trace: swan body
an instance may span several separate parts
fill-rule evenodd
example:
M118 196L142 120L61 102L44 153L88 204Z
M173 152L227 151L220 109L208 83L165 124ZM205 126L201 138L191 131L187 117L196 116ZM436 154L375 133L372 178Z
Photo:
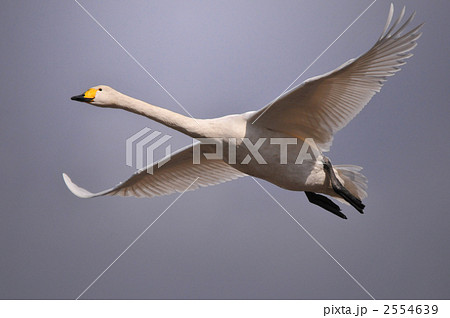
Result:
M150 197L185 191L229 181L244 176L249 175L263 179L285 189L305 192L310 201L341 217L345 218L336 204L318 193L325 194L352 205L362 213L364 206L361 201L366 197L367 179L359 172L362 168L352 165L333 165L322 153L329 150L335 133L347 125L382 87L388 76L394 75L412 54L408 52L416 46L416 41L420 36L421 24L403 35L400 34L413 18L414 14L397 28L405 13L405 7L390 28L393 14L393 5L391 4L387 22L381 36L372 48L360 57L351 60L331 72L309 79L284 94L274 102L259 110L211 119L195 119L147 103L125 95L106 85L98 85L71 99L100 107L123 109L149 118L199 140L198 144L189 146L171 155L167 163L160 166L156 163L152 165L152 174L148 173L148 167L137 172L127 180L113 188L97 193L92 193L74 184L67 175L63 174L67 187L78 197L85 198L107 195ZM205 141L205 137L221 145L223 154L220 158L211 158L218 146ZM195 153L200 154L199 162L194 163Z

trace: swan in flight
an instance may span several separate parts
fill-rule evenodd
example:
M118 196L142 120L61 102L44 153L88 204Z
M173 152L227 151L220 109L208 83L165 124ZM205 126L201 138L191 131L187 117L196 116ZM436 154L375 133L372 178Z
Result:
M386 24L380 37L370 50L355 59L350 60L331 72L307 80L298 86L288 91L272 103L259 110L211 119L195 119L146 103L123 94L105 85L98 85L87 90L84 94L75 96L70 99L100 107L121 109L144 116L190 136L200 141L173 154L161 164L156 163L138 171L127 180L110 189L94 194L74 184L67 175L63 174L64 181L72 193L81 198L114 195L142 197L151 197L189 190L217 184L248 175L263 179L285 189L305 192L309 201L342 218L346 218L339 206L329 199L325 194L350 205L362 213L365 206L362 201L366 196L366 179L359 171L363 168L352 165L333 165L323 153L329 151L335 133L347 125L381 88L388 77L394 75L411 55L410 51L416 46L422 24L403 34L401 33L414 17L414 12L403 24L399 24L405 13L405 7L390 28L393 15L393 5L391 4ZM222 146L220 158L218 148Z

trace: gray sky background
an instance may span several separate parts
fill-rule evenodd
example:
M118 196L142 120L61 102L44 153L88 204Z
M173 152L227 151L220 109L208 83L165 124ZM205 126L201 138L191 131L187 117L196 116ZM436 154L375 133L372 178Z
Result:
M131 96L183 113L181 108L73 1L1 1L0 10L1 75L0 158L0 299L75 299L178 195L147 199L111 197L82 200L69 193L62 180L62 172L68 173L76 183L95 192L112 186L132 175L134 169L125 165L125 140L145 126L172 135L172 150L191 143L189 138L138 115L73 102L69 98L96 84L107 84ZM261 180L262 184L377 299L450 298L449 205L450 154L449 129L449 1L394 1L397 16L403 4L407 4L407 14L417 10L415 24L426 22L414 56L351 123L336 135L329 156L335 164L360 164L369 180L366 214L360 215L352 208L342 205L348 220L342 220L308 202L303 193L286 191ZM280 94L372 1L343 0L339 1L85 1L81 2L126 49L195 117L208 118L258 109ZM84 299L264 298L287 299L368 299L368 295L294 223L292 219L249 177L185 194L83 295ZM378 0L297 82L327 72L366 51L377 40L386 20L390 1Z

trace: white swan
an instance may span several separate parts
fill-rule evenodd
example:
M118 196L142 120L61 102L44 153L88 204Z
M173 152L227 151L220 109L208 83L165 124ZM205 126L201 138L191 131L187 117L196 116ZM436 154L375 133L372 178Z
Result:
M394 75L412 54L408 52L415 47L422 24L401 36L401 32L414 17L414 12L404 24L397 28L405 13L405 7L388 31L393 15L393 5L391 4L387 22L380 38L370 50L356 59L351 60L329 73L309 79L286 93L273 103L257 111L211 119L193 119L127 96L105 85L96 86L71 99L102 107L122 109L145 116L197 139L211 138L223 144L223 158L207 159L204 154L216 152L216 145L200 143L200 164L194 164L193 160L195 147L190 146L173 154L168 162L160 167L153 165L153 174L147 173L147 169L142 169L124 182L111 189L96 193L92 193L74 184L67 175L63 174L66 185L77 197L86 198L107 195L150 197L185 191L197 177L198 179L188 190L220 183L248 175L261 178L288 190L305 191L309 201L341 217L346 218L338 206L326 197L317 193L325 194L349 203L362 213L364 208L361 200L366 197L366 178L358 171L362 168L352 165L332 166L329 160L321 153L329 150L335 133L347 125L382 87L388 76ZM305 145L310 146L308 154L304 153ZM301 152L305 160L299 160Z

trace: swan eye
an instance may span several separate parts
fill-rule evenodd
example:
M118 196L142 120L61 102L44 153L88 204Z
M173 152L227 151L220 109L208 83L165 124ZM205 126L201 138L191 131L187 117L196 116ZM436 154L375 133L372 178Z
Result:
M102 91L102 88L99 88L98 91Z

